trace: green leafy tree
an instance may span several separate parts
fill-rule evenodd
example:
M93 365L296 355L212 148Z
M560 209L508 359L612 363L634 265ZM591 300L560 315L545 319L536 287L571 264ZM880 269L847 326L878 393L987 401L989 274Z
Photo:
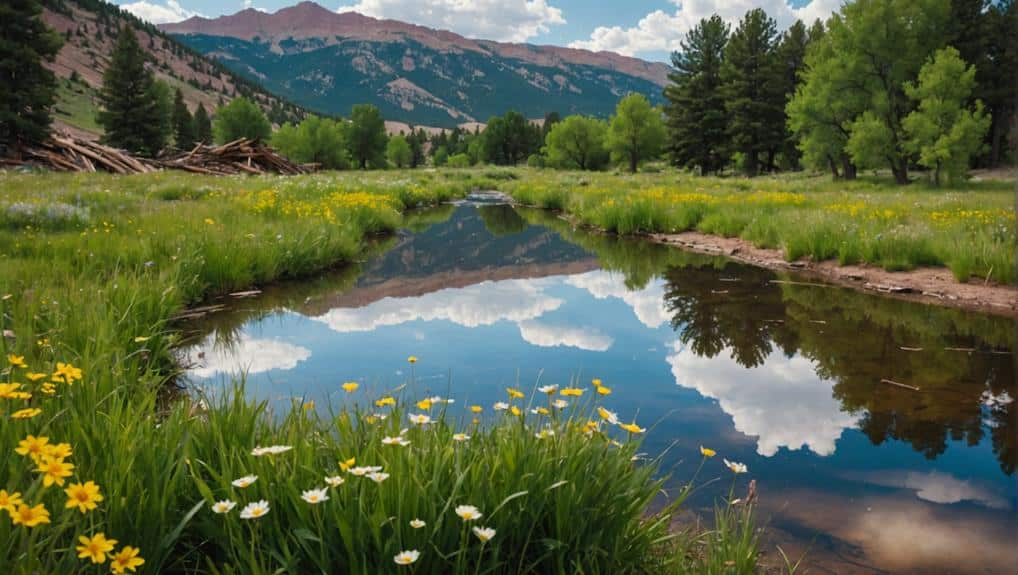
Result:
M432 156L434 165L437 167L445 165L448 160L449 155L445 146L440 146L435 148Z
M42 7L37 0L11 0L0 3L0 156L4 155L5 147L17 154L23 145L38 143L48 135L51 120L50 107L54 104L57 84L54 74L43 65L43 61L53 61L61 46L62 40L58 34L44 24L41 18Z
M404 168L410 166L413 156L413 151L406 138L402 135L395 135L389 138L386 148L386 156L390 164L398 168Z
M729 39L725 49L725 57L721 72L722 85L721 92L724 96L729 119L727 130L732 150L741 153L744 172L750 176L758 175L762 162L768 170L774 170L774 158L784 142L785 132L783 78L775 54L777 35L776 23L761 8L748 11Z
M346 126L346 138L349 154L355 164L359 169L382 168L386 166L386 153L387 137L384 121L378 108L368 104L360 104L353 106L349 120Z
M661 112L650 105L646 97L641 94L631 94L622 99L618 104L614 115L610 123L605 143L614 162L627 165L630 172L635 173L641 163L660 155L665 136L665 132Z
M501 117L494 117L489 120L482 136L483 157L486 162L502 165L516 165L540 149L541 135L540 128L528 122L524 116L515 110L511 110Z
M605 121L590 117L573 115L554 125L548 133L546 141L547 164L553 167L586 170L600 170L608 163L609 157L605 144L608 126Z
M178 148L189 148L193 146L195 141L194 128L194 120L189 111L184 101L182 91L178 88L175 92L173 104L172 121L174 140Z
M904 119L903 126L909 137L908 145L917 156L920 164L933 170L933 182L939 186L943 173L951 181L957 181L965 177L971 158L979 152L991 120L984 112L982 103L978 100L970 107L966 105L975 85L976 67L966 65L955 48L949 47L939 51L920 71L918 82L906 84L905 91L910 98L918 103L918 107Z
M167 123L163 116L165 112L164 103L152 73L145 66L145 55L132 28L126 25L120 29L110 62L103 76L103 84L99 94L101 108L97 119L104 129L103 142L131 152L151 156L156 155L164 146L167 135Z
M307 117L299 125L285 124L272 134L271 142L274 147L292 160L302 163L316 164L325 169L347 169L351 165L346 150L342 125L335 121L312 115Z
M259 106L245 97L237 97L224 106L217 109L213 125L213 131L216 141L221 144L234 141L243 138L254 140L267 140L271 134L271 125Z
M469 155L465 153L458 153L450 156L445 165L451 168L466 168L472 166L472 161Z
M212 124L207 112L203 104L200 103L193 116L194 132L194 142L202 142L207 144L213 142L212 128Z
M682 40L679 50L672 54L673 73L669 77L670 83L665 89L668 136L668 147L672 163L680 167L697 168L704 174L720 172L728 162L727 115L724 98L720 92L722 67L729 29L719 15L701 20Z

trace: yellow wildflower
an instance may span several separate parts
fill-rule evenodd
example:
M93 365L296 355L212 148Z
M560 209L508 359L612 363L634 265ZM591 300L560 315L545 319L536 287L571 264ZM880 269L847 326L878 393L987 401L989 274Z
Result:
M611 394L611 389L603 386L599 386L595 389L599 395L606 396Z
M20 492L9 492L5 490L0 490L0 509L6 510L9 514L13 514L16 510L18 505L22 503Z
M581 388L565 388L560 391L560 395L567 396L573 396L577 397L582 396L585 390Z
M148 336L136 336L133 341L136 343L143 343L149 340L151 338Z
M28 366L24 360L24 356L20 356L13 354L9 354L7 357L8 362L12 367L19 368L27 368Z
M351 468L356 464L356 458L350 458L339 463L341 471L345 472Z
M44 395L54 395L56 392L56 388L54 384L49 382L45 382L41 385L40 390Z
M118 541L114 539L107 539L103 533L98 533L90 538L83 535L78 538L80 545L76 546L76 550L79 558L86 559L90 559L93 564L103 564L106 560L106 554L112 552Z
M713 457L716 455L716 451L712 449L706 448L701 445L699 449L700 449L700 451L703 456L708 458Z
M409 362L407 363L413 364L417 362L418 360L416 356L409 356L407 360Z
M432 401L426 398L416 403L418 409L423 410L429 410L432 406Z
M592 380L592 385L595 387L601 387L602 385L602 380L597 378L596 378Z
M386 406L395 406L396 402L394 398L390 396L386 396L379 399L374 402L376 406L380 408Z
M23 503L19 503L15 511L11 512L11 518L14 525L23 525L29 528L46 523L50 523L49 513L43 504L39 504L33 507Z
M520 416L522 413L520 409L517 406L513 405L514 406L510 406L510 412L515 416Z
M215 220L211 218L205 218L204 221L205 224L210 225L215 225Z
M620 424L619 427L633 434L639 434L644 433L647 429L639 427L635 422L628 424Z
M342 389L348 393L351 393L357 390L359 386L359 384L355 382L347 382L342 384Z
M125 546L117 553L111 556L111 570L114 574L121 575L127 570L135 572L137 567L145 563L144 559L138 556L141 551L137 548L129 546Z
M82 379L82 370L70 364L59 362L57 364L57 368L52 375L53 381L62 382L71 385L76 381Z
M65 508L72 509L76 507L82 513L96 508L98 503L105 498L101 495L99 486L92 481L84 483L72 483L65 491L68 497Z
M44 373L31 372L24 375L29 381L36 382L48 376Z
M14 419L27 419L32 418L42 413L42 410L38 408L26 408L13 412L11 416Z
M482 406L478 405L473 405L470 407L470 411L474 413L481 413L483 409Z
M48 487L54 484L61 486L65 483L65 478L71 476L75 466L60 459L44 455L38 465L35 471L44 475L43 481L44 487Z
M22 385L21 383L0 383L0 399L14 399L18 398L19 390Z
M47 444L49 440L48 437L42 436L37 437L33 435L29 435L19 442L15 452L20 455L27 456L37 459L46 453Z
M510 398L524 398L525 394L517 389L513 388L507 388L507 392Z
M46 445L43 449L43 455L52 457L54 458L63 459L71 456L73 452L69 443L60 443L58 444L52 444Z

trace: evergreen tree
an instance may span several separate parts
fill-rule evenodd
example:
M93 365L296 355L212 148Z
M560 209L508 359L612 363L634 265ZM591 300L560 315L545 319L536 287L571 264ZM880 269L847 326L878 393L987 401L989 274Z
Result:
M267 140L271 134L271 125L259 106L245 97L236 97L228 104L217 109L213 126L213 131L216 141L222 144L242 138L254 140Z
M481 138L483 148L483 159L488 162L503 165L516 165L540 149L541 132L539 128L529 122L518 112L511 110L503 116L491 118Z
M184 101L182 91L178 88L175 92L173 105L172 120L175 145L179 148L188 148L193 147L195 139L194 126L194 121Z
M742 167L747 175L754 176L759 173L762 161L767 169L774 169L773 159L785 140L784 94L780 92L781 83L775 81L780 75L775 54L776 24L761 8L748 11L731 36L725 49L725 59L722 69L722 92L729 117L728 132L732 149L742 154Z
M406 139L411 152L409 163L409 168L415 168L425 164L426 160L424 148L429 136L422 128L415 130L411 130L411 134Z
M208 144L212 142L212 123L203 104L200 103L193 116L194 136L194 141Z
M1004 0L1000 2L993 2L985 13L986 23L986 59L983 67L977 69L978 94L985 104L991 116L991 126L988 136L989 146L985 164L995 167L1008 157L1008 133L1016 121L1016 107L1018 103L1016 80L1018 76L1018 25L1018 3L1014 0ZM1012 150L1018 146L1018 138L1012 138Z
M541 136L542 142L545 142L547 137L551 130L557 123L562 121L562 117L558 112L552 111L553 112L546 113L541 128L542 132Z
M680 50L672 54L672 64L675 70L669 77L671 83L665 89L668 136L668 147L672 163L681 167L698 168L703 174L720 172L728 162L726 129L727 123L724 99L720 92L722 64L725 46L728 40L728 27L717 14L708 19L701 20L682 40Z
M617 163L627 165L631 173L635 173L642 162L658 157L665 138L665 133L660 110L652 107L644 95L633 93L619 101L616 112L611 121L605 142L606 148L610 151L612 160Z
M0 4L0 157L7 151L20 152L21 145L38 143L47 136L51 120L49 110L54 103L57 84L54 74L43 66L43 61L52 61L61 47L61 37L42 22L41 15L42 9L38 0L6 0Z
M784 108L788 100L794 95L800 79L800 75L805 67L805 57L810 35L802 21L797 21L782 34L776 49L776 62L778 74L772 79L776 83L774 94L782 94L783 98L781 103L783 136L783 141L780 152L782 159L783 168L792 169L798 169L800 165L801 152L798 148L798 140L794 133L787 127L787 119Z
M131 26L125 25L119 32L110 63L105 71L99 97L101 108L97 119L105 131L102 141L116 147L144 155L154 156L162 149L167 135L165 122L161 115L165 111L152 73L145 66L145 55Z
M368 104L359 104L353 106L348 124L346 126L346 140L350 156L358 169L379 168L384 168L386 164L385 154L388 137L386 131L384 121L378 108Z

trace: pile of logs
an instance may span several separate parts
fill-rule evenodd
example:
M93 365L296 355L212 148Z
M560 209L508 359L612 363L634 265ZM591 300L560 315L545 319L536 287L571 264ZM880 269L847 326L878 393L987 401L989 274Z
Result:
M294 163L277 153L271 148L258 142L247 139L239 139L219 146L198 145L189 152L169 158L162 159L160 163L165 167L206 174L223 175L245 173L253 174L272 173L291 175L308 173L312 170L308 167Z
M102 145L96 142L74 138L66 135L55 134L40 147L24 150L24 160L3 160L2 164L14 166L28 164L43 165L58 171L90 172L105 171L120 174L149 173L164 168L214 175L275 173L286 175L304 174L313 171L314 167L294 163L277 153L271 148L257 141L241 139L218 146L199 144L188 152L153 160L135 157L127 152Z
M155 161L137 158L124 151L105 146L93 141L83 140L55 134L41 146L43 147L25 150L25 156L34 163L40 163L60 171L90 172L105 171L120 174L147 173L156 171L160 168Z

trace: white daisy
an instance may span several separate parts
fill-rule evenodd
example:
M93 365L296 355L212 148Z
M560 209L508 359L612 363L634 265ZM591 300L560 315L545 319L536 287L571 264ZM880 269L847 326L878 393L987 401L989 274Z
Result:
M328 476L324 478L325 482L332 487L337 487L343 484L346 480L341 476Z
M409 551L404 551L394 556L394 562L398 565L410 565L417 561L420 555L419 551L415 550L407 550Z
M568 406L568 402L565 400L559 399L552 401L552 406L557 409L564 409Z
M453 441L461 442L466 441L470 439L470 436L464 433L457 433L452 436Z
M470 505L460 505L455 508L455 513L465 521L475 520L480 518L484 515L474 506Z
M260 501L250 503L245 506L240 513L240 518L245 519L255 519L266 515L269 511L269 505L267 501L262 500Z
M372 472L367 474L366 477L377 483L381 483L389 477L389 473L377 472Z
M509 408L509 404L505 402L498 402L493 405L494 410L499 411L506 410Z
M728 461L727 459L723 459L724 463L732 472L736 474L747 473L749 468L744 464L732 461Z
M382 467L380 466L360 466L352 468L347 472L355 476L364 476L370 473L381 471Z
M496 533L496 530L486 527L478 527L474 526L472 530L482 543L486 543L494 537Z
M558 385L546 385L538 388L539 392L551 395L556 393L559 387Z
M222 500L214 503L212 507L212 511L218 514L224 514L229 512L236 506L236 502L229 500Z
M391 445L406 446L410 445L410 441L401 436L389 437L387 436L382 439L382 443L385 445Z
M320 488L303 491L301 497L305 501L312 504L317 504L325 501L329 499L326 488Z
M251 485L258 480L258 475L248 475L232 481L232 485L239 488L245 488Z
M415 518L409 522L409 524L412 528L417 529L418 529L422 528L426 526L426 522L422 520Z
M409 414L409 419L412 423L420 425L426 425L432 422L432 418L426 414Z

